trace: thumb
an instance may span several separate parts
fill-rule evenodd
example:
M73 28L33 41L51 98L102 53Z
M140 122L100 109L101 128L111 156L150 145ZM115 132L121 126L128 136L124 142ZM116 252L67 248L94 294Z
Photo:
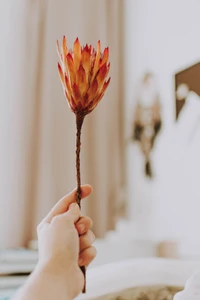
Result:
M80 216L80 209L77 203L72 203L69 205L69 209L68 210L64 215L74 223L75 223L79 220Z

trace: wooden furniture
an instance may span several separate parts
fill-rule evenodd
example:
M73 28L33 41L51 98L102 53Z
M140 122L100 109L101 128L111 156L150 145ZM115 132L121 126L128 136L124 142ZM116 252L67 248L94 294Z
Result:
M177 88L178 88L180 84L186 84L189 88L190 91L194 91L196 93L200 96L200 62L197 63L175 74L175 94L176 102L175 100L176 110L176 119L178 119L179 114L185 103L185 99L181 100L178 100L176 94Z

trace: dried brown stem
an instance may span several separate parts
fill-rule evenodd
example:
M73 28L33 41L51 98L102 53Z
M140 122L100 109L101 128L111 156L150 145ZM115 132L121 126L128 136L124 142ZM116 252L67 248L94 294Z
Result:
M81 131L85 115L83 114L77 114L76 117L76 156L76 170L77 186L76 201L80 208L81 208L81 180L80 163L80 159L81 141ZM83 273L84 277L84 282L83 293L87 292L86 291L86 270L85 266L82 266L80 267Z
M76 153L76 170L77 186L76 201L80 208L81 208L81 180L80 163L80 159L81 141L81 131L84 119L84 115L80 114L77 114L76 117Z

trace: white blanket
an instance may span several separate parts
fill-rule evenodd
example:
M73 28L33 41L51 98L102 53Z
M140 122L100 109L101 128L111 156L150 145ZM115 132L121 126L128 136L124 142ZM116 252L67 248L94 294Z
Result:
M159 285L184 286L188 278L199 269L200 271L200 262L194 262L179 260L171 260L165 259L154 258L150 259L133 259L115 263L105 265L88 270L87 275L87 295L81 295L76 299L83 300L90 300L98 297L127 289L133 287L151 285ZM187 282L186 290L173 300L200 300L200 272ZM198 282L199 291L196 295L197 298L192 298L197 291L196 287ZM189 296L189 298L185 298Z

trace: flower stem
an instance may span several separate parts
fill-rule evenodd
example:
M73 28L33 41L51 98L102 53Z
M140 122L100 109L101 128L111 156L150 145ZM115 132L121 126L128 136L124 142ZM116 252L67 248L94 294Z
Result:
M81 131L85 115L81 114L76 114L76 170L77 186L76 201L80 208L81 210L81 180L80 163L80 159L81 141ZM84 282L83 293L87 292L86 291L86 270L85 266L81 266L80 269L82 270L84 277Z
M81 131L84 119L84 115L78 114L76 116L76 170L77 186L76 201L80 208L81 208L81 180L80 163L80 159L81 141Z

